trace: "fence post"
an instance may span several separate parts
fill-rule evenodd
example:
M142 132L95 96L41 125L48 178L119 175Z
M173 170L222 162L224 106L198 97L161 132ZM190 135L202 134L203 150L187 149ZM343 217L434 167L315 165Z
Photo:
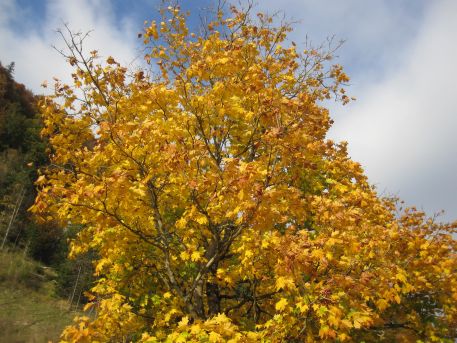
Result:
M80 275L82 267L80 264L77 277L73 290L69 303L69 310L71 310L72 305L75 294L79 280Z
M16 202L13 212L13 213L8 224L7 229L4 236L0 249L3 250L4 246L8 236L10 230L19 211L25 192L24 186L22 186L19 198L18 199Z

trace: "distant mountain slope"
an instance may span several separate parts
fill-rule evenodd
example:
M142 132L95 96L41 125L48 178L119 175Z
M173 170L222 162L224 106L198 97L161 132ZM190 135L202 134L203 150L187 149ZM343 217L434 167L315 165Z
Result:
M4 245L3 241L6 234L5 244L23 247L27 246L28 251L33 257L46 263L50 263L56 258L55 254L62 238L62 232L53 225L39 226L34 222L27 210L33 203L36 193L34 185L38 169L47 163L46 144L40 137L41 121L37 114L37 104L39 97L31 93L25 86L14 81L14 64L5 67L0 64L0 244Z

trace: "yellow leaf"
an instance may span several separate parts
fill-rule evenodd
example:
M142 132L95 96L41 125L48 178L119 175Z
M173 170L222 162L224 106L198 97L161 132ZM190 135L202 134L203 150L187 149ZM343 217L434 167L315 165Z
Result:
M294 281L290 278L282 276L281 276L276 279L276 290L285 289L291 289L295 288L295 286Z
M356 320L354 320L353 324L354 328L359 329L361 328L361 324L360 321Z
M182 229L186 227L187 223L187 222L186 218L182 217L175 223L176 227Z
M344 327L348 328L352 328L353 326L352 322L351 321L347 319L343 319L342 321L341 319L341 323L345 326Z
M209 342L214 343L222 342L224 341L221 335L215 332L210 332L209 337Z
M396 279L403 282L404 283L406 283L407 280L405 274L403 273L397 273L396 275Z
M189 322L189 319L186 315L185 318L184 316L178 324L178 326L182 328L182 327L186 327L187 326Z
M276 304L275 306L276 310L281 311L285 310L285 308L286 308L288 304L288 300L284 298L281 298Z
M386 309L389 305L387 301L384 299L380 299L376 302L376 306L382 311Z
M208 220L206 216L202 215L200 216L196 219L197 223L202 224L200 225L204 225L208 224Z
M306 304L299 303L297 306L299 309L301 313L305 313L306 312L309 310L309 306Z
M189 260L190 259L190 255L189 254L187 251L184 251L180 253L180 258L185 261Z
M400 296L397 294L394 296L395 301L399 304L400 304L401 300Z
M225 64L230 61L229 60L229 59L225 57L223 58L221 58L217 61L221 64Z
M197 251L193 251L195 252L192 252L191 256L191 260L195 262L198 262L201 258L201 252Z

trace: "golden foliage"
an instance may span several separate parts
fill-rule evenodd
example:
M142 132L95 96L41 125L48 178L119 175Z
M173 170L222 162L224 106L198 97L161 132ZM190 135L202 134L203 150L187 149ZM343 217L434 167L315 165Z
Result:
M97 315L94 319L80 318L62 334L65 342L141 341L146 342L257 342L422 340L427 341L452 340L457 334L457 294L455 225L438 224L412 208L399 215L395 199L380 198L369 184L359 164L349 159L345 143L336 144L324 138L332 122L327 111L321 101L336 95L344 104L349 100L341 86L349 80L340 66L325 66L331 57L328 52L312 49L300 52L286 41L289 25L274 26L272 18L259 13L254 21L247 12L232 8L232 17L226 19L220 11L203 36L190 33L185 16L176 6L163 10L164 21L149 23L142 38L149 49L145 60L161 69L157 78L142 71L131 73L110 56L104 64L97 64L97 51L87 58L71 44L69 62L76 67L73 87L57 83L55 96L42 102L42 113L46 126L43 132L52 144L52 164L37 181L40 191L32 211L62 221L83 224L83 229L72 246L72 255L93 248L100 258L95 263L98 281L92 290Z

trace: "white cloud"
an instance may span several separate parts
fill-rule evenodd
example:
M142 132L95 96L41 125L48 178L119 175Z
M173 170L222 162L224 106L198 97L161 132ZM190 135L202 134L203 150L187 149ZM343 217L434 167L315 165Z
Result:
M332 137L349 140L351 156L363 163L371 180L378 184L380 188L397 193L411 204L416 204L431 213L446 208L448 220L457 218L457 184L454 179L457 174L457 162L454 157L457 144L457 136L454 131L457 127L457 90L455 84L457 77L457 46L455 42L455 32L457 32L457 2L450 0L431 2L416 37L403 47L404 51L401 59L388 62L381 82L372 84L360 83L355 90L359 100L338 116L338 121L332 131Z
M121 22L116 22L113 8L108 0L80 0L76 1L68 0L49 0L45 2L45 18L40 20L43 26L33 25L24 25L25 33L10 23L15 18L25 18L22 20L32 20L36 18L24 17L24 10L12 0L4 0L0 6L0 47L2 62L7 63L12 61L16 62L15 78L37 93L43 92L39 85L45 80L49 80L54 76L64 80L69 80L71 69L64 60L52 47L54 45L60 49L64 47L64 43L55 30L63 27L66 22L73 31L87 32L93 30L86 42L84 48L87 52L94 49L98 50L102 56L114 55L122 64L129 64L138 57L136 46L136 35L129 17L125 16Z
M404 53L403 46L406 41L415 35L417 27L422 15L422 1L396 0L392 1L384 0L291 0L284 0L279 3L274 0L263 0L261 4L261 9L266 9L270 11L283 10L289 18L299 21L291 37L297 42L302 42L306 34L317 44L323 41L330 36L335 35L337 39L347 40L345 44L338 53L342 64L350 71L352 76L357 76L359 80L372 78L378 74L381 68L386 68L391 59L397 59Z
M372 183L376 184L381 192L398 195L411 205L416 205L431 214L445 208L447 214L444 219L457 219L457 183L454 179L457 174L457 162L454 157L457 145L457 136L454 132L457 127L457 63L457 45L454 40L457 29L457 2L453 0L420 1L356 0L283 0L280 5L287 15L302 20L293 38L297 42L307 33L317 42L332 34L348 40L339 53L341 63L349 69L352 85L348 91L359 100L343 108L330 104L335 123L329 135L332 139L348 141L351 156L363 165ZM278 2L271 0L264 0L261 6L272 11L278 9Z
M0 3L0 23L4 23L10 20L10 16L14 8L14 4L13 0L4 0L4 1Z

